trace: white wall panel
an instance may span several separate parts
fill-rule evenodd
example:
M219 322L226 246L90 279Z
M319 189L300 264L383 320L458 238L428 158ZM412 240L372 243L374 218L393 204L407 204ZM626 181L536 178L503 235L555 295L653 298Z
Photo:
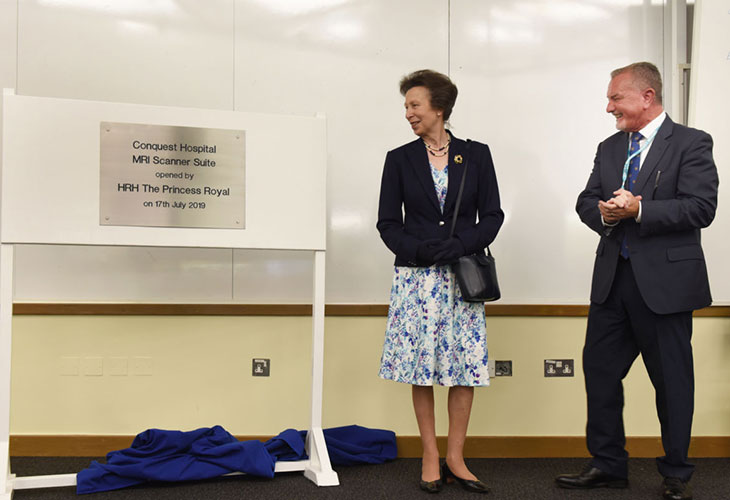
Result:
M17 16L17 4L15 0L0 0L0 88L14 88L16 84L16 56L17 26L16 22ZM2 116L2 104L0 101L0 116ZM2 123L0 119L0 135L2 132ZM1 159L2 147L0 143L0 163Z
M15 261L16 269L25 271L16 273L15 301L58 301L60 296L63 301L92 302L118 302L135 301L139 298L160 303L220 303L230 301L232 296L231 269L232 249L198 249L168 248L162 253L160 248L147 247L63 246L23 245L19 247Z
M16 84L15 80L16 74L16 54L17 26L16 22L17 16L17 4L16 0L0 0L0 86L8 88L14 88Z
M383 303L388 301L393 257L379 239L375 225L380 177L386 151L414 138L404 120L397 80L410 71L427 67L450 73L461 92L452 119L454 134L487 142L493 149L507 220L494 246L506 303L586 303L595 238L579 221L572 207L587 178L598 142L613 131L613 119L603 114L609 70L638 59L650 60L663 67L663 2L632 0L462 0L450 2L443 0L256 0L95 2L83 0L20 1L18 94L295 114L326 113L328 128L328 178L327 303ZM200 293L179 294L180 285L165 274L153 279L144 263L152 256L186 269L200 257L191 250L168 253L166 249L123 248L113 250L130 275L171 285L148 296L143 290L113 289L98 296L105 300L138 301L156 300L167 292L170 301L221 301L248 302L307 302L311 294L309 257L301 254L242 251L208 255L212 260L189 278L201 284ZM92 269L99 273L109 261L104 248L58 253L51 247L34 248L34 268L18 272L18 300L72 300L24 280L29 271L59 284ZM29 262L20 248L18 262Z
M213 0L202 2L191 0L116 0L109 2L86 0L20 0L18 15L0 16L0 21L19 25L17 94L231 110L233 106L233 0ZM200 302L220 301L231 298L231 252L129 247L70 247L36 246L31 249L19 247L17 253L16 300L40 300ZM15 9L15 1L2 0L2 8ZM173 269L184 271L175 279ZM3 86L15 87L14 73L11 83ZM13 71L15 53L13 32ZM3 44L0 51L12 46ZM163 268L154 264L164 262Z
M451 75L461 91L453 119L455 135L487 142L492 149L506 220L492 248L498 264L503 301L513 303L586 303L588 297L597 236L581 223L574 209L577 197L589 177L598 143L615 132L614 119L605 113L607 86L613 69L635 61L650 60L662 68L662 7L645 2L554 0L468 0L451 3Z
M730 209L728 205L730 198L730 123L730 100L727 93L730 88L730 0L704 0L697 4L694 21L695 38L693 45L690 91L689 125L706 131L712 135L714 143L713 153L720 177L718 209L715 219L710 227L703 231L703 247L706 253L711 286L715 304L730 304L730 263L727 258L730 253Z
M312 252L306 251L258 250L235 250L232 264L235 274L230 300L236 303L259 304L273 303L277 304L286 303L312 303L313 297L313 281L314 277Z
M18 94L29 95L232 110L233 0L113 0L104 2L93 0L20 0L18 16Z
M16 68L17 14L17 2L14 0L0 0L0 88L13 88L16 84ZM2 141L0 141L0 167L2 167ZM2 116L4 103L0 102L0 116ZM3 124L0 118L0 137L3 132ZM0 175L0 183L3 181Z
M17 29L16 18L17 20L17 4L15 0L0 0L0 88L14 88L16 84L16 51ZM2 116L3 106L0 101L0 116ZM2 146L0 143L0 165L1 163ZM2 120L0 120L0 134L2 134Z
M441 0L412 0L393 2L386 0L307 0L298 1L238 0L236 10L237 41L236 48L236 106L237 110L294 113L326 112L328 128L328 189L327 303L387 302L392 274L393 256L382 243L375 229L379 185L386 151L414 138L404 118L403 101L398 89L399 78L411 71L427 67L446 72L448 56L448 3ZM280 260L276 265L294 275L299 273L300 261ZM243 283L237 268L236 283ZM309 296L310 289L302 290Z

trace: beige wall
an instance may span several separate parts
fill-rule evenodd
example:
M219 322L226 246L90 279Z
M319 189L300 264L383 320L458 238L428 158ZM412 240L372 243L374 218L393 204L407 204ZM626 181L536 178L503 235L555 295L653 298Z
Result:
M311 323L306 317L156 317L134 316L20 316L14 317L12 383L11 434L108 434L132 435L148 428L189 429L220 424L236 435L271 435L290 427L303 429L308 426L310 381ZM490 387L477 390L469 433L473 436L582 436L585 422L585 397L579 363L586 318L534 318L488 317L489 358L513 360L514 376L494 379ZM409 386L380 380L377 375L385 318L328 317L326 322L323 426L328 427L351 424L390 429L402 436L418 434L411 408ZM730 318L696 318L694 340L697 388L694 436L730 436ZM653 405L653 391L641 362L637 361L626 382L626 429L629 436L650 436L660 434ZM545 358L576 358L577 377L548 380L541 375ZM272 360L270 378L251 377L251 358L264 356ZM445 390L437 389L437 432L446 434ZM126 361L127 375L113 375L123 369ZM78 375L63 375L77 368Z

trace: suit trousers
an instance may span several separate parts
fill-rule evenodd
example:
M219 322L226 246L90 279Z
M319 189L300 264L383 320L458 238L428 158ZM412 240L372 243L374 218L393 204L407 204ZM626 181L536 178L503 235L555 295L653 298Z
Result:
M628 476L628 457L623 420L624 393L622 381L640 352L655 391L657 412L661 426L662 441L665 456L657 458L658 471L665 477L677 477L685 481L689 480L694 469L688 458L694 402L694 378L691 340L692 332L692 311L663 315L652 312L642 298L636 283L630 260L619 257L616 273L608 299L603 303L590 305L586 338L583 354L583 365L587 396L588 415L586 433L588 450L593 457L591 465L607 473L624 478Z

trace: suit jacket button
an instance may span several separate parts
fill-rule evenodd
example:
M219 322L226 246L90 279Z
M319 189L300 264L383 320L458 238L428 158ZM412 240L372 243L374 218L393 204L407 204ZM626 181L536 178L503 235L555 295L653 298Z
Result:
M439 226L444 226L445 224L445 222L444 221L440 221L438 222Z

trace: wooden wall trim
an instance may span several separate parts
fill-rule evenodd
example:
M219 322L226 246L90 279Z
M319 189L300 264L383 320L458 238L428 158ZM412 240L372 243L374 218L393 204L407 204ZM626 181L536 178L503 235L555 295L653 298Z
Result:
M556 458L589 457L584 436L471 436L465 442L464 453L467 458ZM690 457L719 458L730 457L730 436L698 436L692 438L689 453ZM627 438L626 447L630 456L638 458L653 458L664 454L660 436L652 437L635 436ZM420 438L416 436L397 437L399 457L416 458L421 456ZM436 438L442 455L446 452L446 436Z
M548 458L585 457L589 456L585 445L585 438L577 436L502 436L469 436L466 441L464 451L467 458ZM48 456L101 457L110 451L126 448L130 446L134 436L66 435L15 435L10 437L10 456ZM725 458L730 457L730 436L698 436L691 438L690 457ZM663 454L660 437L627 437L627 448L631 457L655 457ZM397 436L398 456L402 458L417 458L421 456L421 445L419 436ZM272 436L236 436L240 440L266 440ZM443 456L446 449L446 437L438 437L438 444Z
M143 315L183 316L194 315L233 316L306 316L311 315L311 305L307 304L169 304L139 303L13 303L13 315Z
M183 316L190 315L207 316L311 316L311 304L173 304L133 303L41 303L19 302L13 305L13 315L144 315ZM526 317L586 317L588 313L588 305L513 304L485 304L487 316ZM325 306L325 316L333 316L386 317L388 310L388 304L331 304ZM730 306L712 306L694 312L695 317L730 317Z

